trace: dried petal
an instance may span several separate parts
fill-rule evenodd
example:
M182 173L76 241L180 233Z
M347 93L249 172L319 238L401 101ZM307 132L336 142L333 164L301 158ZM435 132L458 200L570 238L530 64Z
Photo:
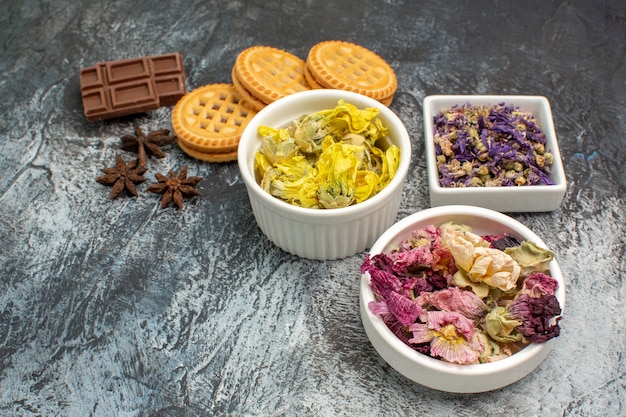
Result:
M465 276L475 283L481 283L506 291L515 287L521 271L520 267L511 256L497 249L490 248L490 243L470 231L458 231L451 227L443 227L443 240L450 250L458 267L465 272Z
M470 319L478 319L483 316L488 309L487 305L483 302L481 298L476 295L471 291L463 290L455 287L451 287L446 289L429 293L425 293L422 297L422 302L430 304L438 310L453 312L454 311L458 312Z
M527 294L532 297L540 297L544 295L553 295L558 286L558 281L552 277L541 272L537 272L530 275L524 279L522 288L520 293Z
M414 323L419 315L421 314L422 310L420 306L408 298L396 292L390 292L387 302L389 310L397 319L401 323L405 326L408 326Z

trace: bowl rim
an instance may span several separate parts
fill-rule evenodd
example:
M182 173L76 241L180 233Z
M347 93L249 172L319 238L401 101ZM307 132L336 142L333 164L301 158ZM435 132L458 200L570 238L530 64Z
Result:
M484 193L488 194L523 193L542 193L565 192L567 185L562 158L557 137L550 103L547 97L540 95L490 95L428 95L423 99L424 134L428 176L428 182L430 189L442 194L463 194ZM538 106L541 114L533 113L536 118L542 117L541 126L546 138L552 145L551 152L554 157L551 176L556 184L550 185L528 185L517 187L476 187L454 188L441 186L435 159L435 150L433 142L433 118L439 110L433 112L433 107L447 108L453 105L462 105L469 102L473 104L497 104L503 102L523 109L531 104Z
M360 293L362 320L369 323L387 345L392 348L395 355L400 355L414 364L448 375L463 375L474 376L495 374L513 369L531 360L542 353L546 349L551 349L555 339L540 344L536 343L531 343L513 355L495 362L463 365L446 362L415 351L398 339L379 316L372 313L367 306L369 302L375 300L370 285L370 278L368 273L361 274ZM416 223L426 226L425 222L429 219L457 216L491 220L515 232L518 236L531 241L544 248L548 248L542 239L526 226L514 219L502 213L486 208L463 205L450 205L430 208L412 214L397 222L383 233L370 249L369 254L374 255L382 252L399 243L403 232L417 229ZM565 310L565 284L563 276L557 261L553 259L550 263L550 274L560 283L555 293L561 307L561 316Z
M320 221L341 217L352 218L365 216L388 201L398 189L402 187L409 170L412 154L412 146L410 136L403 122L391 109L374 99L358 93L336 89L315 89L294 93L281 98L263 108L247 124L242 133L238 149L237 159L241 176L248 190L267 207L296 219L309 218ZM285 111L295 103L310 99L325 100L336 102L341 99L360 108L367 107L378 107L380 117L388 128L393 129L392 135L397 138L396 144L401 149L399 165L394 177L386 187L374 196L360 203L346 207L334 209L312 209L292 205L265 192L256 181L253 170L251 172L248 158L253 155L259 147L250 144L258 138L257 127L264 124L263 121L275 112ZM316 107L311 112L324 109Z

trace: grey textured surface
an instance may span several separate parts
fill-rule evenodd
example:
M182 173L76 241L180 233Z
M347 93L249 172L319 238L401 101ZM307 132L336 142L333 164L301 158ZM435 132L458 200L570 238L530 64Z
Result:
M293 416L419 416L626 416L625 370L626 266L624 258L626 174L625 69L626 9L621 1L432 2L407 0L283 1L21 1L0 1L0 93L3 113L0 128L0 416ZM148 176L189 165L190 174L205 177L198 187L204 196L187 202L184 211L159 208L158 197L140 192L140 197L108 201L109 189L93 181L102 167L112 165L121 134L132 133L135 121L147 131L170 126L171 108L104 122L87 122L83 114L78 81L78 69L102 61L174 52L183 53L189 89L215 82L229 82L231 67L239 51L253 45L272 45L305 58L311 45L330 38L354 42L376 51L394 67L400 84L392 108L404 122L413 140L414 154L398 219L428 206L420 102L428 94L544 94L551 103L570 189L559 209L550 213L510 214L535 231L554 250L567 281L567 306L556 348L535 372L512 386L480 395L455 395L430 390L409 381L383 362L369 343L358 316L358 270L365 254L328 262L303 260L285 253L269 243L256 226L236 164L208 164L189 159L174 145L164 160L151 160Z

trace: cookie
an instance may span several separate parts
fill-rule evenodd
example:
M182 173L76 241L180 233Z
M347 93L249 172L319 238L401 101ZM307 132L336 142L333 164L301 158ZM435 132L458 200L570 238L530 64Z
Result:
M325 88L316 81L311 74L307 64L304 70L304 76L307 83L311 89L321 89Z
M254 97L252 94L243 87L237 78L234 69L231 72L231 76L233 84L235 88L242 98L242 102L243 101L250 107L258 111L262 110L267 104Z
M181 148L205 154L220 154L236 152L241 134L247 124L257 112L241 102L241 97L232 84L210 84L196 89L184 95L177 103L172 112L172 125L174 133Z
M395 73L389 64L374 52L361 46L352 43L341 41L324 41L315 45L310 49L306 62L307 69L314 80L324 88L341 89L358 93L380 101L391 100L397 88L397 81Z
M305 62L297 56L283 50L268 46L253 46L241 52L236 59L233 70L233 78L238 85L258 101L269 104L287 95L310 89L304 77Z
M196 159L208 162L220 163L233 161L237 159L237 150L227 152L215 153L211 153L201 152L186 146L183 141L177 139L177 143L180 149L189 156Z

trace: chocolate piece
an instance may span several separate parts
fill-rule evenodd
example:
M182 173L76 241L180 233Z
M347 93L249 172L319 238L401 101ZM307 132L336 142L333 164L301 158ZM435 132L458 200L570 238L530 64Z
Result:
M85 115L89 121L94 121L149 111L164 106L173 106L186 92L185 78L182 55L178 53L161 55L99 63L81 70L80 75L81 92Z

